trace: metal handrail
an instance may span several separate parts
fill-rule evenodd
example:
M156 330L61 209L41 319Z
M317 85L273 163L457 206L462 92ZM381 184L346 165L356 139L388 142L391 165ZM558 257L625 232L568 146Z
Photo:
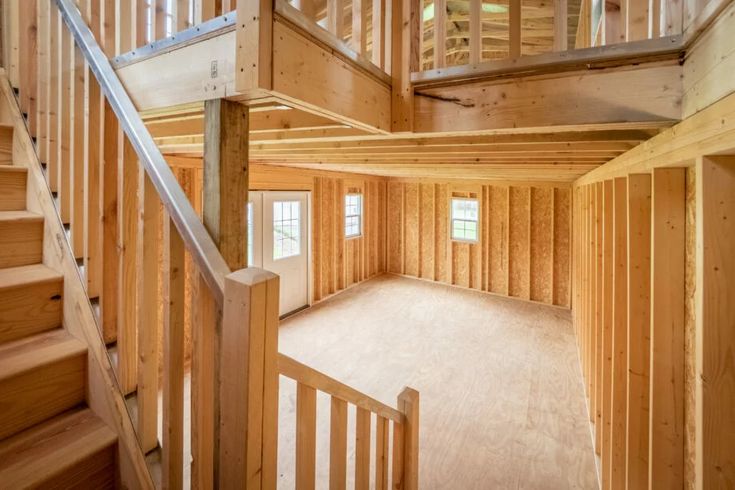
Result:
M172 219L182 239L218 304L222 306L224 295L224 278L231 271L208 232L199 218L143 122L137 110L101 48L72 0L55 0L65 22L89 65L109 103L116 115L122 128L136 152L137 156L159 195L164 207Z

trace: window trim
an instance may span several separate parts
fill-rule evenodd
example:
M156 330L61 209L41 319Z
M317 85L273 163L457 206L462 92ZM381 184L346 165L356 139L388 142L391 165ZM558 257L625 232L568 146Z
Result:
M480 239L480 227L481 211L478 198L468 197L456 197L450 196L449 207L449 235L450 241L454 242L474 244L479 243ZM453 201L467 201L476 203L477 207L477 219L475 220L461 219L457 218L456 221L469 222L474 222L476 226L476 233L477 237L475 239L463 238L454 238L454 210Z
M363 237L363 194L356 192L345 193L344 206L344 238L348 240ZM352 214L348 215L346 211L347 205L347 199L351 196L359 196L359 201L358 203L359 207L358 214ZM347 219L351 217L358 217L358 233L349 235L347 233Z

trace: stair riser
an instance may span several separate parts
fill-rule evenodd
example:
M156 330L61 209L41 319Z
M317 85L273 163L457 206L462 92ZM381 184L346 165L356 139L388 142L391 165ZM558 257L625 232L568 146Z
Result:
M86 373L87 360L85 353L49 363L0 382L0 411L3 415L0 419L0 440L17 433L79 404L85 400Z
M13 165L13 127L0 127L0 165Z
M15 221L0 221L0 268L5 268L40 263L42 259L43 237L43 220L19 220Z
M79 460L71 467L67 468L39 484L39 488L78 489L116 489L117 472L116 455L118 446L112 445L86 458Z
M2 343L21 338L62 326L62 307L63 281L60 277L58 280L40 282L5 288L0 289L0 343Z
M26 209L26 192L27 172L11 171L4 171L0 167L0 211L14 211Z

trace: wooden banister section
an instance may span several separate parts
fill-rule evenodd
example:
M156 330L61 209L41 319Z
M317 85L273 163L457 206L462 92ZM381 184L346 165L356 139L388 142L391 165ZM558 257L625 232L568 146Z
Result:
M279 353L278 358L278 365L279 373L284 376L328 394L336 398L354 405L365 410L375 413L384 418L401 423L403 415L400 411L363 394L357 390L326 375L283 354Z

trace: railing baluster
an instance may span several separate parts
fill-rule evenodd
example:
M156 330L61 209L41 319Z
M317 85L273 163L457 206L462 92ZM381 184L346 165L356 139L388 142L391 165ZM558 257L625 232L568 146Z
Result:
M157 193L149 177L141 172L143 191L142 196L143 220L142 239L144 243L142 251L142 276L141 299L139 313L138 351L139 355L137 401L138 415L137 434L142 449L146 453L156 448L158 444L158 376L159 366L158 339L160 322L159 309L161 294L159 283L159 254L160 250L159 231L161 224L161 204Z
M404 464L404 431L405 423L400 423L393 421L393 436L392 459L392 489L405 489Z
M346 486L347 435L347 403L332 395L331 400L330 425L330 457L329 461L330 475L329 486L330 490L344 490Z
M72 68L73 58L73 46L71 40L71 35L61 21L59 24L60 52L59 74L60 86L59 124L60 130L60 159L61 163L59 171L59 205L62 222L66 224L71 223L71 129L72 125L71 112L73 72Z
M355 490L368 490L370 482L370 444L371 440L370 436L371 416L371 412L358 406L356 409L356 427L355 450Z
M120 175L118 183L118 204L120 247L118 314L117 349L118 357L118 380L123 393L128 394L135 391L137 378L137 336L136 294L138 283L137 276L139 255L138 250L139 212L138 208L139 174L140 170L136 154L127 137L123 137L122 159L120 161Z
M362 55L366 55L367 37L367 19L368 15L367 2L366 0L352 0L352 35L351 44L353 49L358 53Z
M36 99L37 103L36 110L36 125L35 132L37 139L37 148L39 159L42 163L48 163L48 112L49 76L48 68L49 48L49 19L50 3L43 1L38 4L37 11L38 41L38 52L35 66L37 67L38 81Z
M173 14L173 18L174 26L173 31L178 32L182 31L190 27L191 25L189 18L190 10L190 5L189 0L172 0Z
M22 110L27 116L28 127L31 135L35 136L36 127L35 120L37 80L36 64L29 61L36 59L37 44L36 1L23 0L18 3L19 40L20 80L20 105Z
M434 34L433 38L434 44L433 48L434 56L434 68L437 69L446 67L446 39L447 35L446 4L446 0L436 0L434 4Z
M554 0L554 38L553 51L567 51L568 37L567 29L568 21L567 0ZM605 7L603 2L603 4L603 10Z
M59 127L58 122L59 100L59 56L60 52L59 31L60 16L55 4L50 4L48 41L49 45L48 68L49 78L48 123L47 179L52 192L57 192L59 188Z
M302 383L298 383L297 388L296 441L296 490L314 490L315 486L316 422L316 389Z
M520 57L522 53L521 44L521 30L522 26L521 9L521 0L509 0L509 58L515 58Z
M483 58L482 21L482 0L470 0L469 7L469 29L470 33L469 46L469 60L470 64L475 64L481 62Z
M376 421L376 437L375 490L388 490L388 467L389 445L389 422L385 417L377 416Z
M85 245L84 227L86 211L86 188L85 183L86 161L87 154L85 146L86 141L85 132L85 105L86 93L85 66L84 57L79 49L73 42L73 106L71 118L73 135L71 141L71 192L70 199L72 211L70 224L72 240L72 248L76 258L83 258ZM89 272L85 270L85 275Z
M118 179L119 175L118 160L118 153L120 134L117 119L108 102L104 101L102 191L101 203L103 219L102 226L102 274L103 278L102 289L102 295L100 299L100 315L102 326L103 338L107 344L117 339L118 292L119 290L118 275L120 257L119 240L118 207Z
M192 324L191 409L191 431L192 463L191 476L192 488L210 488L214 479L214 467L216 391L215 387L217 354L216 350L216 334L220 313L207 285L201 275L197 274L197 287Z
M373 64L384 70L385 68L386 48L386 0L372 0L372 60Z
M135 16L136 14L136 47L145 46L148 42L148 11L149 7L148 0L131 0L137 2Z
M344 36L344 7L345 5L344 0L327 0L327 27L328 31L335 35L338 39L342 40ZM377 0L378 4L381 0Z
M185 290L185 250L183 241L170 217L164 213L164 258L163 262L165 297L163 331L163 439L162 484L163 488L178 489L183 487L184 379L184 312Z
M167 34L167 19L166 6L167 0L155 0L154 19L154 26L152 39L159 40L165 38Z

